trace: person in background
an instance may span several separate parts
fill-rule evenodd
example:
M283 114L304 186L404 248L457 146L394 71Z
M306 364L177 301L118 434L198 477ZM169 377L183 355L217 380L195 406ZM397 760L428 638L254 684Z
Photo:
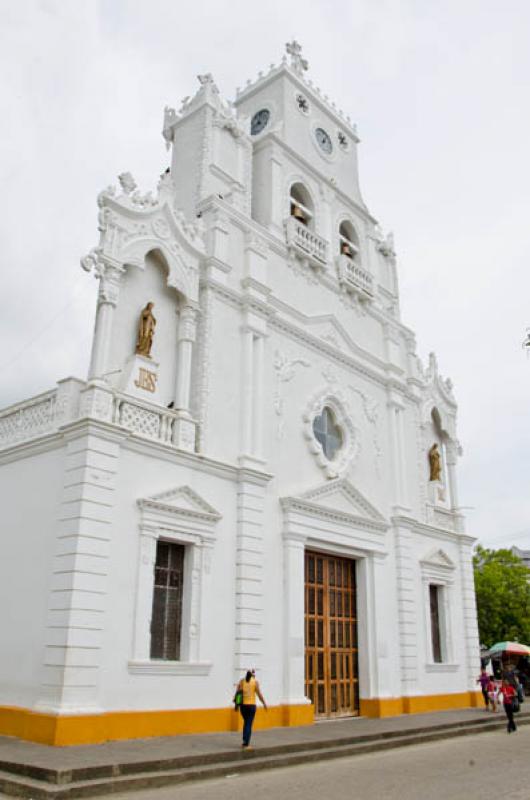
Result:
M480 675L477 679L477 683L480 683L482 693L484 700L486 710L488 710L489 704L488 685L490 681L490 677L487 672L485 668L483 668Z
M242 702L239 707L241 715L243 719L243 736L242 747L246 750L250 750L250 742L252 731L252 726L256 711L256 694L266 711L268 709L260 688L259 683L255 677L255 670L248 670L244 678L240 680L236 691L242 693Z
M498 711L497 706L498 686L496 681L490 676L489 682L487 686L487 691L489 699L492 712Z
M507 723L507 730L508 734L517 730L517 727L514 718L514 707L516 700L516 690L513 685L504 679L502 683L501 692L502 690L504 708L508 722Z

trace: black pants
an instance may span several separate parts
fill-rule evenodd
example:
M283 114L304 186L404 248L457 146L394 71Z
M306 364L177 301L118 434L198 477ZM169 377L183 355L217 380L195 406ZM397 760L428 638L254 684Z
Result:
M504 703L504 707L508 722L507 727L508 732L514 731L518 730L513 716L514 712L512 703Z
M482 688L482 692L486 708L487 707L489 706L489 697L488 692L486 688Z
M243 745L248 746L250 742L252 731L252 726L256 711L256 704L240 704L240 712L244 722L243 727Z

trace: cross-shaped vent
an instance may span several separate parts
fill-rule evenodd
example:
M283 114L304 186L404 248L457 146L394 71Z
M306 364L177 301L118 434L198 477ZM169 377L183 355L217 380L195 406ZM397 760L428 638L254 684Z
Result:
M315 437L321 445L325 456L329 461L333 460L343 444L343 436L341 428L337 424L333 412L329 407L325 406L320 414L313 420L313 430Z
M297 103L299 108L303 113L307 113L309 110L309 105L307 100L302 94L298 94L296 98Z

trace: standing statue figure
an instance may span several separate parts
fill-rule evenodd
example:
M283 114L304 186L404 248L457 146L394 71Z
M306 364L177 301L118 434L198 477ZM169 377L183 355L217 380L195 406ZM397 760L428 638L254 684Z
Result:
M438 444L434 443L430 449L428 455L429 459L430 471L430 481L440 481L441 479L442 466L441 461L441 455L438 449Z
M150 353L156 324L156 320L152 312L153 302L148 302L140 315L137 344L135 353L150 358Z

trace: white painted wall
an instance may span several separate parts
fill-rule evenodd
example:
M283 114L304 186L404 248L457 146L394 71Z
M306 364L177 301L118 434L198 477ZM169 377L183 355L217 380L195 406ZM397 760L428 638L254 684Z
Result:
M285 76L244 96L237 109L244 116L263 106L271 109L271 128L254 142L252 218L216 196L241 167L241 152L225 107L216 118L215 103L187 116L175 128L173 167L176 203L194 221L198 203L202 203L208 248L200 273L209 301L199 307L199 337L207 336L207 348L198 340L193 349L192 409L201 427L201 454L179 452L169 440L137 428L132 432L116 428L112 392L120 377L112 376L108 386L87 387L66 439L39 455L40 430L30 431L31 448L21 443L3 460L0 437L1 499L4 521L0 567L5 651L0 702L32 707L39 698L46 623L45 609L53 579L58 499L66 480L64 451L82 473L77 547L82 547L84 504L101 503L100 527L111 525L104 574L90 579L103 585L99 678L90 698L104 709L210 708L229 705L237 669L256 666L269 702L299 701L304 692L298 647L303 636L303 604L292 588L303 584L303 546L357 558L361 697L378 697L459 692L473 688L475 622L470 607L469 540L462 537L462 518L430 500L426 448L439 433L432 427L431 409L440 408L448 438L456 439L456 407L433 359L425 372L415 365L411 335L398 318L394 260L376 248L377 231L358 193L355 145L324 160L312 140L317 122L336 134L337 119L315 96L308 119L298 111L294 97L296 82ZM131 665L137 617L142 514L136 501L187 485L219 513L209 568L199 574L202 602L198 625L199 662L212 662L204 674L179 674ZM174 398L179 297L167 284L164 269L146 260L145 269L128 267L121 282L110 349L110 370L121 370L134 350L139 312L151 299L157 324L151 357L159 363L160 411ZM302 179L315 200L315 231L329 242L331 257L320 272L287 250L281 223L288 213L288 192L291 181ZM362 306L340 290L335 264L338 224L347 215L359 235L362 262L377 281L374 302ZM339 422L356 443L334 482L330 478L334 465L323 461L311 433L311 402L339 399L345 412ZM431 665L425 576L432 573L443 577L451 645L450 664ZM84 695L59 688L52 698L59 708L82 709ZM263 451L253 452L243 443L251 408L250 427L263 427ZM178 242L183 265L194 264L183 233ZM241 602L256 579L255 606L249 609ZM249 362L244 361L249 336L256 339ZM204 162L204 152L215 155L216 170ZM257 550L245 555L253 531ZM72 453L73 435L79 436L79 454ZM106 473L111 501L103 503ZM290 510L279 501L296 497ZM80 552L71 559L93 557ZM252 494L252 479L261 490ZM338 189L348 190L351 203Z
M0 705L17 705L31 708L38 699L43 678L44 646L47 621L47 602L55 544L55 534L62 486L63 454L59 448L28 458L21 458L2 465L0 475L2 511L0 573L0 639L2 643L2 656L0 660Z

